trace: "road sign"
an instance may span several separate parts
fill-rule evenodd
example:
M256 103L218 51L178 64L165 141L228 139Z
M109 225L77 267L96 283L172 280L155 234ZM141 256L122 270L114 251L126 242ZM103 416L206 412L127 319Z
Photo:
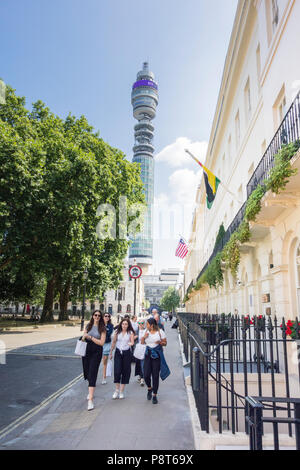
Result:
M129 275L132 279L136 279L140 277L141 277L142 273L142 269L138 266L136 265L134 265L129 268Z

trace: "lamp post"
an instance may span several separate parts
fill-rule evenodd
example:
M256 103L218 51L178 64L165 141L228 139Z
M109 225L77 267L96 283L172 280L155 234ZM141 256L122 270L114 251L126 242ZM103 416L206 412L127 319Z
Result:
M86 268L83 275L84 282L83 293L82 311L81 326L81 331L83 331L84 325L84 321L85 307L85 303L86 285L86 281L88 276L88 272Z

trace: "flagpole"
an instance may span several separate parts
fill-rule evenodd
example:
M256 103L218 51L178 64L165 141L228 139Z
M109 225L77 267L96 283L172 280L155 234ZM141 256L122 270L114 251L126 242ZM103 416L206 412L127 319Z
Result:
M227 192L230 193L239 204L243 204L243 202L238 199L235 194L230 191L226 185L220 180L219 179L220 183ZM203 167L202 163L187 149L185 149L185 152L189 154L201 167Z

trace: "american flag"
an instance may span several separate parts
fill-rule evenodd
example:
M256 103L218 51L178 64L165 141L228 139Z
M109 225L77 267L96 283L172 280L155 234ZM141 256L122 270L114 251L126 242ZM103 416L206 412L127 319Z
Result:
M186 256L188 252L188 247L184 240L184 239L181 238L177 247L175 254L175 256L183 259Z

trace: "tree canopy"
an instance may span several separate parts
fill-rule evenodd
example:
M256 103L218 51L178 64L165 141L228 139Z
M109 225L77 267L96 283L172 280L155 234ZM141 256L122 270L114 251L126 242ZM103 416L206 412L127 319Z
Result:
M169 311L174 311L180 304L180 297L178 293L174 287L170 286L164 293L160 303L160 307L164 310Z
M65 120L55 115L40 101L34 103L31 112L25 108L25 98L17 96L12 88L6 86L6 102L0 106L0 283L3 287L0 300L30 300L37 285L43 277L47 285L43 313L43 319L51 320L54 295L60 294L61 308L65 311L70 292L82 284L83 270L88 269L87 289L94 297L102 294L106 289L117 287L122 275L123 261L128 249L128 237L108 237L101 239L97 236L96 228L102 216L96 214L100 205L109 204L115 208L118 220L119 197L126 197L128 210L135 204L145 204L139 164L128 162L123 153L104 142L89 124L85 117L76 118L70 114Z

